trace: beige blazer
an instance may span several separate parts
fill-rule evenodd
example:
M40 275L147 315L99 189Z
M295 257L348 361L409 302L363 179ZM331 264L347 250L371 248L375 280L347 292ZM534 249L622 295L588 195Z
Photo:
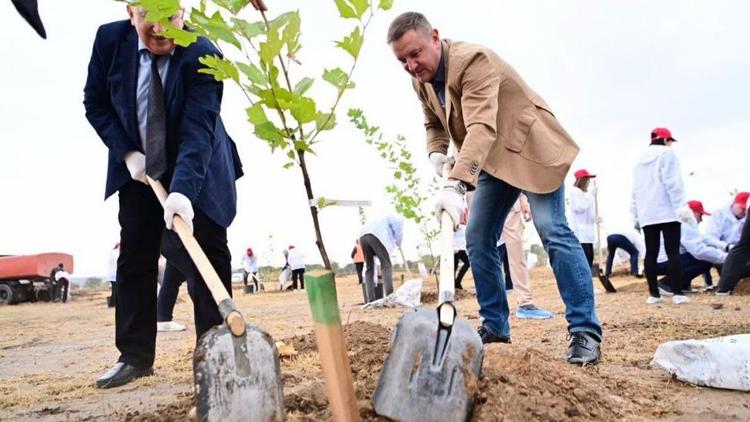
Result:
M450 138L459 151L456 164L449 177L467 182L471 189L476 187L478 176L481 170L520 189L536 193L549 193L560 187L579 148L557 120L544 100L530 89L514 69L489 48L457 41L443 40L443 48L446 74L445 111L441 107L433 86L413 79L412 83L422 104L424 112L428 154L436 151L447 153Z

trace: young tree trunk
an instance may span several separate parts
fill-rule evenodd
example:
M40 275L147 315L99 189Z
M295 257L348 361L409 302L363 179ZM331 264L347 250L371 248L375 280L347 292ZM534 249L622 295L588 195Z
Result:
M316 240L316 244L318 248L325 267L328 270L333 271L332 267L323 242L318 216L318 210L316 204L310 205L310 210L315 230ZM296 150L299 158L299 163L302 173L305 188L308 200L308 203L312 201L314 197L312 192L311 183L307 169L304 155L305 151L301 150Z

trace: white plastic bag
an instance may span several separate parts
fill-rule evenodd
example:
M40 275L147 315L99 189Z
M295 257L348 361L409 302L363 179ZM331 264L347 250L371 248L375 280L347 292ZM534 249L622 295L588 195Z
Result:
M651 365L660 367L670 374L674 374L680 380L698 385L745 391L750 391L750 334L742 334L701 340L670 341L659 345L652 360Z
M291 285L292 280L291 279L291 268L287 267L281 271L279 275L280 290L283 290Z
M402 307L413 308L421 305L421 297L422 279L411 279L407 281L393 293L381 299L376 300L366 304L362 307L365 309L370 308L395 307L399 306Z

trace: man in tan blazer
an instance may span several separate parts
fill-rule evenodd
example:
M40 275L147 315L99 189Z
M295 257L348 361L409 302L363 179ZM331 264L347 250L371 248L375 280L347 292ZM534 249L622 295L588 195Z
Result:
M545 101L529 88L513 68L488 48L459 41L443 40L422 14L408 11L397 17L390 25L387 41L396 57L412 78L412 84L423 107L429 158L440 175L443 162L448 161L447 152L451 138L458 151L448 182L436 199L436 210L448 212L457 225L466 191L475 190L466 234L468 251L483 323L478 331L484 343L510 342L509 309L499 258L495 248L507 215L521 192L525 192L535 215L535 226L549 255L560 293L566 307L566 317L571 340L566 356L569 362L576 364L593 364L599 361L602 331L595 309L593 287L589 268L580 244L566 223L563 182L571 163L577 154L579 148L556 119Z

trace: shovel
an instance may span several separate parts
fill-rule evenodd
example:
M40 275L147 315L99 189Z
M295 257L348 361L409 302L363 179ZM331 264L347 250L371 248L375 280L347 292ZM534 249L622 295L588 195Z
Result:
M594 264L593 269L592 269L605 289L609 293L615 293L616 289L612 284L602 267L604 261L603 257L601 239L601 231L599 219L598 189L594 194L594 202L596 229L597 243L598 263ZM592 178L592 182L596 187L596 182Z
M449 215L443 211L441 218L441 250L439 292L439 304L437 309L422 308L406 312L397 324L390 350L386 357L373 398L375 413L399 421L466 421L470 416L476 396L483 357L483 345L477 332L467 321L458 318L454 304L455 298L453 274L453 250L452 246L453 224ZM443 172L446 178L450 170L450 165L446 164Z
M194 378L197 401L197 417L199 421L284 421L283 396L278 351L270 335L258 327L247 323L239 312L209 261L182 218L174 216L174 228L204 280L217 304L224 321L222 325L213 327L201 337L194 353ZM162 205L168 195L161 183L148 177L148 181Z

